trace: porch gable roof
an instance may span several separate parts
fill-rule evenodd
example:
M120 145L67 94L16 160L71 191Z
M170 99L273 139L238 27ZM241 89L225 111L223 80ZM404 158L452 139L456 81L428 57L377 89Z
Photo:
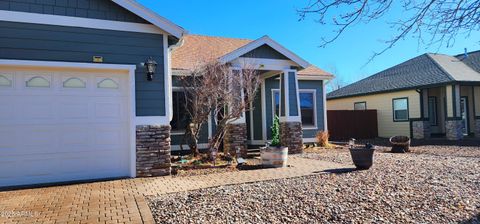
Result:
M333 75L313 65L302 59L267 36L265 36L256 40L233 38L217 37L198 35L185 35L182 40L182 45L172 51L172 68L176 73L180 73L192 70L205 63L208 63L216 60L220 62L226 63L241 57L248 53L265 45L266 45L284 56L302 68L298 73L300 75L307 75L331 79Z

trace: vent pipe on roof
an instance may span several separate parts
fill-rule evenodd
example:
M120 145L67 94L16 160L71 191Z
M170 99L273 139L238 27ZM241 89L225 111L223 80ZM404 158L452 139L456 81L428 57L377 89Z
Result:
M467 48L464 48L464 59L468 58L468 53Z

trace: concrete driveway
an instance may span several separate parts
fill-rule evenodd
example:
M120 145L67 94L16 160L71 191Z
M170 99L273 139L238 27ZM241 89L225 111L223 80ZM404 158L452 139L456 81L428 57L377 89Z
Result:
M289 164L293 167L277 169L268 169L220 173L188 177L172 177L140 178L109 181L30 189L0 192L0 223L135 223L153 223L153 218L145 200L145 196L192 190L196 189L277 179L309 175L321 172L325 170L346 168L345 165L329 162L289 156Z

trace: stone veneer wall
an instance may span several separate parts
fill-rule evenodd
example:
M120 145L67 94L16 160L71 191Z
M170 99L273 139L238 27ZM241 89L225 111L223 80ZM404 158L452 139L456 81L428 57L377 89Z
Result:
M145 125L145 126L136 126L136 168L138 177L144 177L163 176L171 174L171 158L170 131L171 127L169 125L163 126Z
M448 140L459 140L463 138L462 127L462 120L446 120L445 122L446 136Z
M302 137L303 135L302 126L301 122L280 122L280 141L282 146L284 146L288 147L289 154L302 153L303 151L303 141Z
M224 138L224 151L226 152L230 152L231 155L236 155L236 151L238 147L240 147L241 155L243 157L247 156L247 131L246 129L247 127L245 123L241 124L228 124L226 130L226 132Z
M480 137L480 119L476 119L475 122L475 126L474 130L475 134L476 137Z
M413 138L416 139L425 139L430 138L431 132L430 127L430 123L429 121L425 121L421 120L423 121L412 121L412 126Z

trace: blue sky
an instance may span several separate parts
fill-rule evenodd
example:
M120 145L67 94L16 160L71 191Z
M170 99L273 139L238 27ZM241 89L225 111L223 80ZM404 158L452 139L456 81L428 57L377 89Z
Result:
M239 1L219 0L176 0L172 1L156 0L136 0L144 5L186 29L190 34L201 34L205 35L256 39L264 35L268 35L306 60L330 72L335 68L344 81L349 83L368 76L426 52L434 52L449 54L460 54L466 47L469 51L480 50L480 32L473 33L468 37L462 35L457 37L454 45L448 48L435 46L427 48L423 45L419 46L416 38L407 38L369 64L364 66L372 54L374 50L380 51L386 45L380 41L389 39L394 33L387 21L395 21L401 13L398 8L394 8L389 15L383 19L367 25L363 24L357 24L349 30L335 42L324 48L319 47L322 36L330 37L333 33L332 27L316 23L313 17L298 22L299 17L295 10L302 7L309 0L243 0Z

